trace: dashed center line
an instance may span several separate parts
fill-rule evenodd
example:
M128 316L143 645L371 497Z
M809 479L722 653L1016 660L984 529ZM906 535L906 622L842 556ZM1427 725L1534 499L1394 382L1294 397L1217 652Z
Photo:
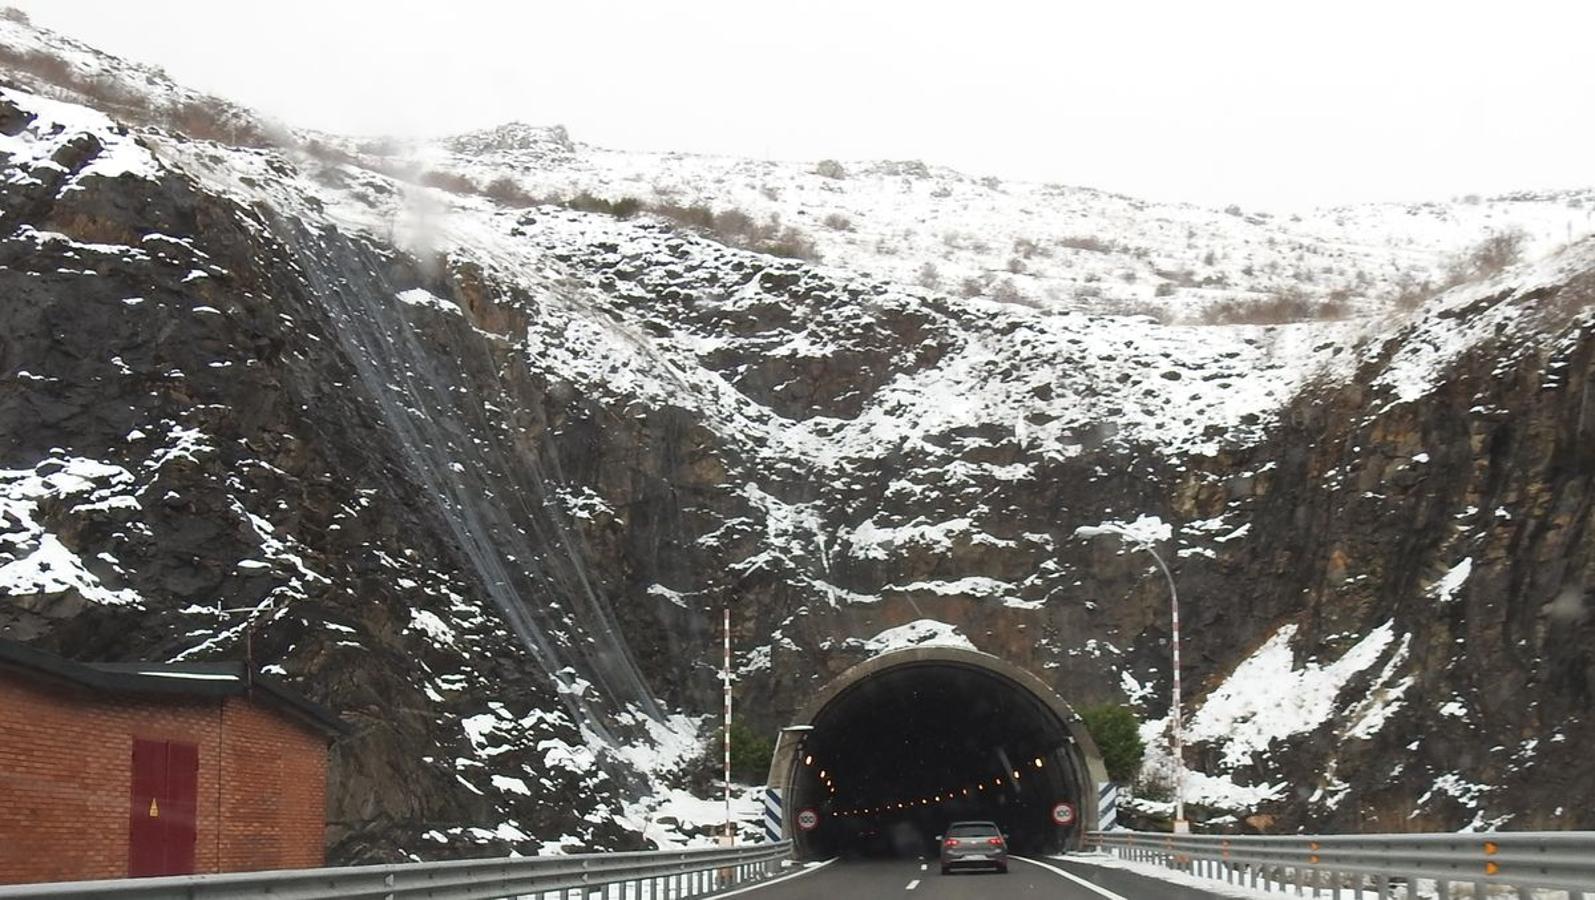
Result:
M909 882L906 886L905 890L915 890L920 883L920 879L916 879Z
M922 863L920 866L920 870L923 871L927 871L928 867L928 864Z

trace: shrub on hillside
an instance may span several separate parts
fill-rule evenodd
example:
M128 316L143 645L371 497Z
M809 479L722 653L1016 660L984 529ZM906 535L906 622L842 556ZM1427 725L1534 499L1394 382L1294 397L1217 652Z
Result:
M992 299L1002 303L1017 304L1025 304L1028 300L1027 296L1019 289L1011 279L1005 278L995 284L991 290Z
M832 159L825 159L817 163L814 172L823 177L840 180L847 178L847 172L839 161Z
M537 200L528 193L513 179L507 176L501 176L489 182L483 190L483 194L494 201L507 205L521 207L528 207L537 205Z
M418 180L423 185L460 194L474 194L479 192L478 187L474 181L463 175L437 170L430 170L421 174Z
M824 216L823 223L825 226L834 230L843 231L850 231L854 230L853 223L849 217L840 213L831 213Z
M1016 238L1013 245L1013 251L1015 255L1027 260L1037 256L1048 257L1052 256L1052 252L1035 241L1027 238Z
M1333 320L1343 318L1349 313L1348 305L1343 298L1328 297L1318 298L1311 297L1295 285L1286 285L1275 289L1270 295L1260 300L1233 299L1214 303L1202 312L1201 322L1208 325L1276 325L1313 320Z
M779 226L773 222L767 229L759 224L752 216L741 210L732 208L713 213L710 229L719 236L736 241L744 241L771 236L778 231Z
M755 250L773 255L808 261L817 261L821 258L817 248L809 237L796 229L788 226L778 234L755 242L750 248Z
M713 229L715 222L715 214L712 208L702 204L683 206L672 203L661 203L653 207L652 211L679 224L707 231Z
M1139 733L1140 722L1134 712L1124 706L1116 704L1105 704L1077 710L1102 755L1109 779L1126 784L1135 780L1144 757L1144 746Z
M194 97L172 105L152 105L151 98L135 89L113 74L81 72L65 60L46 52L0 46L0 64L33 76L50 85L88 98L105 111L131 122L170 129L194 138L250 147L278 146L282 144L245 111L217 98L206 96Z
M1056 243L1062 247L1098 253L1108 253L1114 251L1115 245L1110 241L1106 241L1090 236L1068 236L1057 239Z
M565 203L566 207L579 211L605 214L624 219L633 217L644 208L642 202L635 197L627 196L614 200L598 197L588 192L584 191Z
M1524 247L1528 236L1522 229L1514 227L1491 233L1470 251L1467 258L1473 269L1478 275L1485 276L1493 275L1521 261Z

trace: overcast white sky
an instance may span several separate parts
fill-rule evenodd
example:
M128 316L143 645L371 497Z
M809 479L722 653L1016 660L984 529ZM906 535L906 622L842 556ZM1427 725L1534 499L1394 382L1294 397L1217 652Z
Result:
M121 55L162 65L177 80L239 101L293 124L348 133L443 134L515 120L568 126L577 140L615 148L677 150L792 159L918 158L985 175L1092 186L1153 198L1254 206L1439 198L1461 193L1595 185L1595 5L1586 0L1467 2L1032 2L965 0L961 2L620 2L616 0L398 2L159 0L0 0L27 11L35 21Z

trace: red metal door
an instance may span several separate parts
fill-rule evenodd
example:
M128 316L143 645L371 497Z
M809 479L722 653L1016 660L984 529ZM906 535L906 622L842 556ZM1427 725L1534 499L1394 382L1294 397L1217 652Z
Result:
M194 863L198 752L195 744L134 739L132 756L129 863L129 877L186 874L194 873Z

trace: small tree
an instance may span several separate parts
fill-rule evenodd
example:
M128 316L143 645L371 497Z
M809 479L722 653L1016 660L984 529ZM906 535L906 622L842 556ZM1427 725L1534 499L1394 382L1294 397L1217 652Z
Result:
M839 161L832 159L825 159L816 164L815 173L823 177L835 179L843 179L847 178L847 172Z
M1510 228L1492 232L1472 250L1469 258L1475 270L1482 275L1492 275L1520 261L1527 235L1521 228Z
M731 773L734 781L751 784L762 783L768 773L773 754L773 741L739 722L733 722L730 732L731 742ZM726 731L722 728L717 730L705 750L707 766L718 776L722 769L723 737Z
M1139 733L1139 721L1133 710L1118 704L1104 704L1078 710L1080 715L1103 757L1109 778L1118 782L1133 782L1142 762L1145 748Z

